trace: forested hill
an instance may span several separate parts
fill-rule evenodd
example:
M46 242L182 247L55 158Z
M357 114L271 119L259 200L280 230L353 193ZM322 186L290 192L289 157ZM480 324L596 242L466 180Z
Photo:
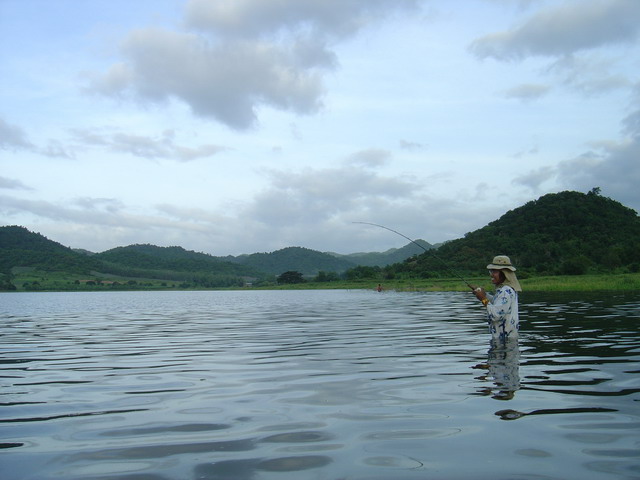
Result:
M586 194L570 191L546 195L508 212L497 220L478 230L467 234L462 238L447 243L434 251L440 260L427 252L416 259L393 266L392 271L418 274L422 276L441 276L446 274L443 270L443 260L451 269L468 274L480 274L495 254L508 254L521 273L552 274L579 274L592 272L638 271L640 267L640 218L636 212L616 201L600 195L597 188Z
M98 254L83 253L70 249L39 234L18 226L0 227L0 290L7 288L7 282L11 277L14 267L31 268L40 271L102 276L109 275L136 278L150 278L183 282L192 286L205 287L219 287L243 285L247 278L256 279L266 276L263 272L257 271L250 267L220 260L209 255L185 250L180 247L159 247L151 245L134 245L127 247L120 247Z
M82 273L97 269L100 264L94 258L79 254L71 249L51 240L40 234L32 232L22 226L6 226L0 228L0 272L9 273L14 266L27 267L36 267L46 270L55 270Z
M124 247L119 247L96 254L92 257L97 259L110 266L112 271L116 265L120 266L120 271L124 268L163 271L213 273L220 275L259 276L263 273L249 267L232 263L207 254L190 251L178 246L162 247L146 244L136 244Z
M288 247L271 253L254 253L254 254L236 257L235 261L258 270L272 274L277 275L287 271L297 271L305 275L317 275L320 271L342 273L350 268L357 266L357 264L343 258L338 258L332 255L300 247Z
M317 275L320 271L342 273L358 264L346 258L299 247L290 247L269 253L257 253L249 255L219 257L187 250L179 246L163 247L146 244L138 244L114 248L101 253L94 253L83 250L74 250L20 226L0 226L0 273L9 274L14 267L29 267L46 271L59 271L83 274L94 272L124 276L156 278L171 280L181 280L195 277L200 284L223 286L229 284L242 283L242 278L272 278L289 270L296 271L308 276ZM384 254L371 254L384 262ZM212 274L218 277L214 282Z

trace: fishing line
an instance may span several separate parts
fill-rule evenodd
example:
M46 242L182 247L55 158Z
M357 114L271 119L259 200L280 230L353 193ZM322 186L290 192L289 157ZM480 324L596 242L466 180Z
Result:
M360 224L369 225L385 229L394 233L408 240L414 244L421 248L426 252L430 254L442 264L447 271L447 272L461 280L470 288L473 290L476 289L470 283L457 273L452 271L448 266L444 260L443 260L434 253L432 249L428 249L423 246L407 236L397 231L385 226L373 223L356 221L358 222L351 222L355 224Z

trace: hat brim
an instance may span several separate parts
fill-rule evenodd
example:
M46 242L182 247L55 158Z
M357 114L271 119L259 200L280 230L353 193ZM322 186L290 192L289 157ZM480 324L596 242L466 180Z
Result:
M506 269L512 271L516 271L516 268L510 265L503 265L489 264L487 267L487 269L492 270L501 270Z

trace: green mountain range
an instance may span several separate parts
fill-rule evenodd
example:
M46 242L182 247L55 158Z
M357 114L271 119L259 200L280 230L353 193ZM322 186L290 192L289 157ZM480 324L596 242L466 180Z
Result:
M221 257L186 250L178 246L133 245L111 249L100 253L73 250L21 226L0 226L0 287L10 285L11 275L15 268L30 268L48 272L66 272L78 274L111 275L134 278L151 278L182 282L201 287L217 287L241 285L247 282L273 282L274 277L288 271L295 271L309 277L325 272L334 272L336 277L357 269L384 275L388 278L407 277L425 278L451 276L451 272L472 275L480 274L494 255L507 253L522 274L578 274L590 272L640 271L640 219L635 211L611 199L599 195L598 188L586 194L570 191L546 195L508 212L497 220L461 238L435 247L421 240L416 240L424 249L413 243L383 252L357 253L346 255L321 252L299 247L290 247L269 253Z
M0 227L0 272L9 273L13 267L32 267L47 271L65 271L79 273L97 272L132 277L147 277L171 280L183 280L187 271L192 276L214 275L231 277L252 278L272 277L287 271L297 271L307 276L313 276L321 272L334 272L340 274L359 265L370 265L385 266L422 251L418 246L410 244L400 249L392 249L382 253L375 252L344 255L325 253L301 247L289 247L269 253L256 253L249 255L219 257L187 250L178 246L166 247L144 244L117 247L98 254L80 249L73 250L20 226ZM430 248L428 243L421 241L425 248Z

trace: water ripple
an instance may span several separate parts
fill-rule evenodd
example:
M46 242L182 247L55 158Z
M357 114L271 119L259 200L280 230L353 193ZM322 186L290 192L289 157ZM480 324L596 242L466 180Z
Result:
M497 346L490 344L481 306L469 293L406 293L363 291L191 292L34 293L0 294L0 435L0 467L14 479L111 480L337 478L534 478L580 479L591 478L632 478L640 472L640 461L637 454L640 392L640 294L521 294L522 335L518 345Z

